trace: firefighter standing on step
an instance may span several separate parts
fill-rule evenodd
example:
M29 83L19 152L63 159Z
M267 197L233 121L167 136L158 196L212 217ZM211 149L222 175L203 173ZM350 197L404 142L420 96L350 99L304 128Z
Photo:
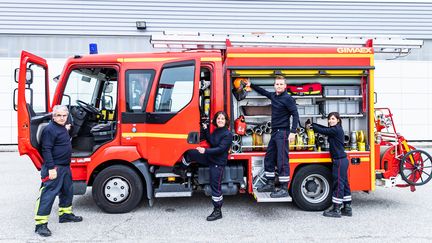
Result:
M330 152L333 163L332 169L333 187L333 193L332 197L333 207L323 213L324 216L331 217L352 216L351 200L351 192L348 180L347 174L349 163L344 148L344 133L340 116L338 112L332 112L328 114L328 120L329 128L315 123L306 126L311 128L316 132L328 136L328 140L330 147Z
M68 129L70 125L66 125L68 114L68 110L67 106L57 105L53 107L52 120L45 128L42 133L41 140L41 149L44 162L41 169L41 177L42 181L40 189L40 195L37 200L35 212L36 212L35 219L36 223L35 232L40 235L46 237L51 235L51 231L47 227L49 216L56 196L59 195L59 223L72 222L80 222L83 218L79 216L75 216L72 212L73 186L70 165L72 148Z
M196 149L191 149L185 152L185 154L182 158L182 162L180 164L181 168L176 167L175 173L182 174L187 169L191 162L195 161L202 165L209 166L212 201L214 208L213 212L207 217L207 221L213 221L222 218L221 208L223 204L223 195L221 187L225 165L227 164L228 154L233 139L233 135L228 128L230 120L225 111L218 111L215 115L212 124L218 127L210 134L209 130L206 125L203 125L205 138L210 145L210 148L197 147Z
M288 186L290 178L289 157L289 142L293 142L295 138L296 130L299 119L298 111L295 101L286 91L286 79L282 76L275 76L274 86L275 92L270 92L258 86L253 84L248 81L248 85L260 94L265 96L271 100L271 123L272 129L271 138L268 144L264 162L265 176L267 180L266 184L257 188L258 192L271 192L270 196L273 198L288 197ZM277 166L280 185L280 189L278 191L275 187L275 167L277 163ZM292 127L290 125L290 117L293 116Z

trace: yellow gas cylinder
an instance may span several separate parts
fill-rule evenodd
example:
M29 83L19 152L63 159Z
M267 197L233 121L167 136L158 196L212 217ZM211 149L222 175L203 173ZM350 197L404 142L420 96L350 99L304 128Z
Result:
M364 143L365 141L365 136L363 130L360 130L356 131L356 141L359 143Z
M314 146L315 144L315 134L313 130L311 129L306 129L306 133L308 138L308 150L314 150L313 144Z
M366 149L365 142L358 142L357 145L359 151L365 151Z
M295 138L296 138L295 140L296 150L303 150L304 146L303 147L304 143L301 135L297 133Z
M204 96L206 97L210 97L210 89L208 88L204 90Z
M208 98L204 99L204 112L206 116L209 116L210 106L210 100L211 99Z

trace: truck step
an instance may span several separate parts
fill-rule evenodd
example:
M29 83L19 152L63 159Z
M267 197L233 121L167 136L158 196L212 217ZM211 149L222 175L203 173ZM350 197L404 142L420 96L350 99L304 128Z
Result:
M156 173L155 176L156 178L160 178L173 177L180 177L180 176L171 172L172 173L168 172L165 172L167 173Z
M159 186L159 187L155 189L155 197L191 197L192 195L192 188L190 185L190 183L186 184L176 183L164 183L160 185Z
M186 192L156 192L155 194L155 198L174 197L191 197L192 195L192 191L188 192L184 191Z
M155 175L156 178L160 178L175 177L179 177L181 176L174 173L172 167L160 167L160 168L156 170ZM187 175L189 177L191 176L191 172L187 172L186 176Z
M292 198L289 196L281 198L271 198L270 196L270 192L259 192L255 189L253 189L253 194L257 202L292 202Z
M173 173L165 172L167 173L156 173L155 176L156 178L160 178L175 177L180 177L180 175ZM186 175L187 177L191 177L192 175L192 173L191 172L187 172Z

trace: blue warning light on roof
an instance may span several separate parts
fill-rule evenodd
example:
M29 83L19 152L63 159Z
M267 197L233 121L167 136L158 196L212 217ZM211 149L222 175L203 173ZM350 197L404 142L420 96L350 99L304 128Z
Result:
M97 44L95 43L90 43L89 46L89 53L92 54L98 54Z

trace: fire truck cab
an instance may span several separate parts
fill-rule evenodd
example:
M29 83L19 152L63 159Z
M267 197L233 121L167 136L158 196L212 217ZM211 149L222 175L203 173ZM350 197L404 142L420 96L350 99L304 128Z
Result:
M223 195L235 195L239 193L249 193L254 195L258 202L293 201L303 210L323 210L331 204L331 159L325 139L317 134L309 134L302 128L307 119L326 125L326 115L332 111L338 111L342 116L349 162L349 180L353 191L371 191L375 189L376 173L383 173L386 169L380 162L380 147L375 142L374 88L374 50L371 42L364 47L232 47L228 41L225 49L183 51L177 52L93 55L75 56L68 59L58 79L52 102L50 102L48 67L46 60L23 50L20 66L16 73L18 87L16 95L18 116L18 141L20 155L27 154L39 170L43 162L40 151L40 134L51 119L51 110L54 105L62 104L70 108L69 122L72 126L70 133L73 150L71 163L75 194L84 194L90 185L95 203L103 210L110 213L122 213L131 211L145 198L152 204L157 197L188 197L198 190L210 195L208 168L197 166L184 179L172 173L172 167L178 163L186 150L206 145L201 136L201 123L209 123L216 111L225 110L231 118L230 127L234 130L234 119L244 116L248 133L242 136L236 135L225 171L222 185ZM270 130L269 101L255 92L249 92L244 99L237 99L233 92L233 82L239 78L244 78L271 91L275 75L285 76L291 88L301 88L315 83L319 89L302 92L291 91L291 95L296 99L300 116L300 122L296 142L290 146L290 165L291 169L290 198L272 199L265 193L258 193L254 188L262 182L263 160ZM38 92L33 92L35 83L45 86Z

